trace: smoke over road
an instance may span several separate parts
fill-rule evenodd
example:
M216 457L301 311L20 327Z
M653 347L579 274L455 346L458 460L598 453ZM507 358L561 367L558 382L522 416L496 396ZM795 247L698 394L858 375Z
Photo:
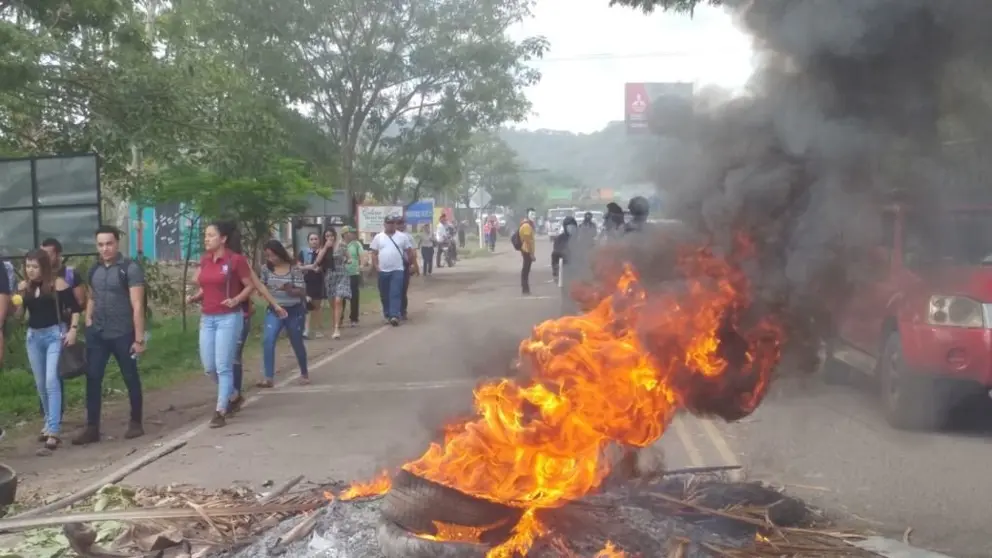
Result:
M692 117L660 110L653 115L660 132L686 139L658 181L672 201L672 215L725 242L736 231L746 231L759 245L760 259L751 273L763 304L786 308L792 319L792 347L807 345L827 325L824 311L861 280L861 272L877 264L875 247L882 241L879 208L898 189L902 198L929 204L945 202L951 193L971 195L981 191L981 178L987 176L975 161L983 157L963 157L947 143L967 144L971 156L986 149L984 141L992 121L984 93L988 92L992 51L992 2L977 0L731 0L723 2L742 28L752 36L758 64L746 97L732 98L717 92L702 92Z

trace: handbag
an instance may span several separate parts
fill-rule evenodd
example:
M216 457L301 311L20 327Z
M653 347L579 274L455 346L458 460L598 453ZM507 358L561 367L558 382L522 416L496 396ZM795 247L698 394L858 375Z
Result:
M85 345L78 340L75 344L71 345L63 346L59 356L58 369L58 374L61 379L72 379L85 375L88 369L87 354ZM52 294L55 306L57 320L60 325L62 322L62 313L58 301L58 291L55 291L53 286Z

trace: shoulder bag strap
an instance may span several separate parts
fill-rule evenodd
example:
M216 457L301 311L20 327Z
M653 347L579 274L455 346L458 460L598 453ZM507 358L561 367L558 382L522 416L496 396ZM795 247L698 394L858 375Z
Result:
M402 260L405 265L408 264L407 257L403 250L400 249L395 241L392 236L386 235L390 240L396 248L400 255Z

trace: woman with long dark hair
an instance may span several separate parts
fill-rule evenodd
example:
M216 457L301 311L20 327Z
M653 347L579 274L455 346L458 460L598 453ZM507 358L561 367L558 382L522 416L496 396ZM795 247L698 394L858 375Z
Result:
M298 267L282 243L276 240L269 240L264 246L266 264L262 271L261 281L273 295L280 306L286 310L287 315L282 317L270 311L266 313L264 321L263 346L263 378L256 387L269 388L274 386L276 345L280 333L285 327L299 366L301 374L298 383L309 384L306 349L303 336L306 311L305 299L306 293L306 285L302 270Z
M316 329L322 329L321 310L327 297L325 290L325 275L327 271L329 260L326 260L320 264L316 263L321 246L321 235L316 232L311 232L307 238L308 248L301 251L298 257L300 268L304 273L304 278L306 285L306 295L312 305L312 311L306 314L304 329L304 338L308 339L310 335L313 313L316 320ZM313 336L318 337L324 336L319 331L315 331Z
M28 312L27 352L45 417L45 425L39 440L43 442L46 450L54 450L59 446L62 414L62 390L59 372L59 363L62 347L76 343L79 319L81 309L71 287L63 278L56 276L47 253L37 249L26 256L24 264L25 281L21 281L18 290L24 301L17 313Z
M205 252L194 280L200 287L199 292L187 298L187 303L200 302L202 306L199 339L201 361L207 374L213 378L218 387L217 404L210 426L216 428L224 426L229 415L240 408L242 401L240 394L235 392L234 365L244 326L245 304L249 303L251 294L261 285L241 251L240 236L235 223L219 221L207 226L204 233ZM263 287L257 290L278 311L285 312Z
M325 288L328 299L333 299L333 320L334 330L331 338L340 339L340 324L343 313L343 300L351 297L350 281L347 270L349 259L346 243L338 242L337 233L334 228L328 228L325 232L325 243L318 254L317 259L318 263L326 260L330 260L330 266L325 275Z

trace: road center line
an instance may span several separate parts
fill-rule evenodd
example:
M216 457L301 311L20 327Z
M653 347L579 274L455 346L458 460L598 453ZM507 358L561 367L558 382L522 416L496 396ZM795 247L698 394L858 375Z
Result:
M715 448L723 460L725 465L739 465L739 461L726 440L710 419L701 419L700 422L707 436L709 437ZM743 472L739 470L735 470L730 472L729 476L733 479L738 481L743 479Z
M683 422L684 417L681 414L673 419L672 424L676 437L680 440L687 454L691 465L697 467L703 467L704 463L700 452Z
M475 386L480 381L475 379L454 379L438 381L412 382L401 383L397 382L377 382L304 386L273 390L267 390L259 394L259 397L292 394L326 393L331 392L345 393L366 392L411 391L454 388L453 387Z

